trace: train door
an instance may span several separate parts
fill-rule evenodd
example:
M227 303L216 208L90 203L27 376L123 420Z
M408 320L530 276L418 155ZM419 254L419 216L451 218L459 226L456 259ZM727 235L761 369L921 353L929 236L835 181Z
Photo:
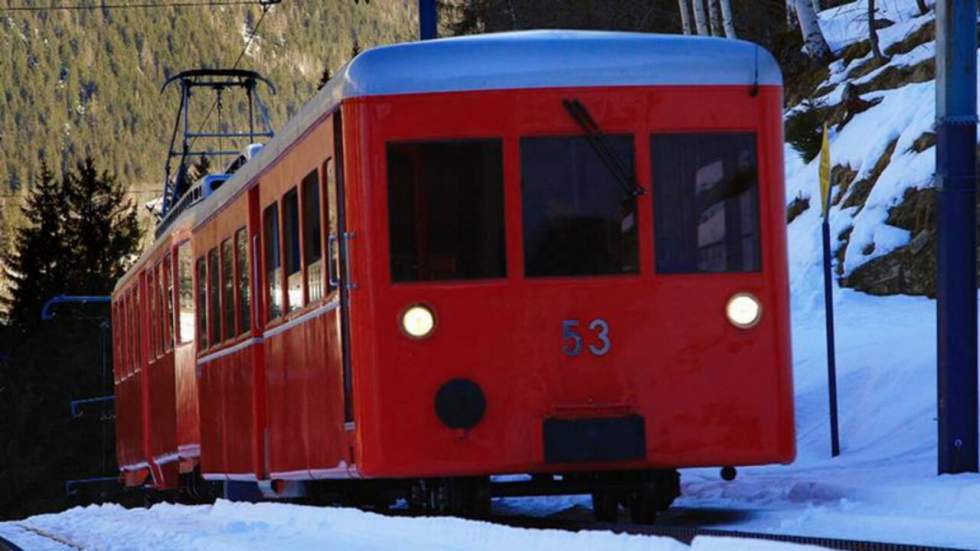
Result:
M346 231L344 181L343 144L343 131L340 110L334 116L334 150L332 172L326 179L328 188L327 195L329 217L328 242L329 246L331 283L338 291L339 306L340 314L339 318L342 348L342 371L344 422L345 430L352 430L354 426L353 395L351 375L350 338L350 292L355 286L350 277L349 256L353 234Z

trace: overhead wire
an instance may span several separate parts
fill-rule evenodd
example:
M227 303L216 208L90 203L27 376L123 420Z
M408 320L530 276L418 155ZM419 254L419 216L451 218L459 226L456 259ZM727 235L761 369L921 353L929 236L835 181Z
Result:
M37 12L60 11L84 11L114 9L152 9L175 8L217 7L226 6L257 5L267 6L268 2L264 0L180 0L171 2L144 2L122 3L76 4L29 5L5 6L0 6L0 12Z

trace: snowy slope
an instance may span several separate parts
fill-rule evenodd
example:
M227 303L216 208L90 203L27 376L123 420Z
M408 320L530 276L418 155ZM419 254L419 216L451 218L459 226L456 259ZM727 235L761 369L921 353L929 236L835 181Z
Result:
M830 213L832 248L837 249L841 232L853 227L846 250L843 275L850 275L856 267L908 243L912 236L905 230L884 224L890 208L900 203L906 189L931 187L935 163L935 146L918 153L911 149L912 143L924 133L932 130L935 116L935 81L908 84L896 89L871 92L861 96L866 100L882 99L880 103L857 115L838 132L832 128L830 137L832 165L848 165L857 172L854 181L859 181L869 176L875 164L893 141L897 142L891 161L879 177L863 207L843 207L845 200L833 206ZM811 207L789 225L792 286L796 300L812 301L815 297L800 283L818 277L821 258L819 192L817 175L819 158L805 164L794 150L787 145L785 152L787 163L787 199L811 198ZM834 88L814 101L829 107L839 104L845 85L849 82L858 85L869 82L889 68L913 66L934 57L934 43L928 41L905 54L895 55L886 65L858 78L849 77L853 71L871 59L871 53L847 63L839 59L830 66L830 76L818 89ZM856 2L821 12L822 25L832 46L837 50L867 37L867 18L862 16L866 7L865 2ZM895 21L895 25L879 30L880 47L883 51L922 27L934 23L934 13L918 16L914 0L883 0L879 17ZM874 250L869 254L863 253L873 242Z

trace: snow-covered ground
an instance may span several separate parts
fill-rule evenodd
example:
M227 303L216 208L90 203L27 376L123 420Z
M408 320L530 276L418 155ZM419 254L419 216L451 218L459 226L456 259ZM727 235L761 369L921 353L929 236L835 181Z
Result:
M793 330L799 456L793 465L742 469L734 482L723 482L715 469L688 470L683 473L683 495L661 521L666 524L972 548L980 548L980 475L936 476L935 304L932 300L906 297L874 297L837 289L838 351L842 456L830 459L823 311L814 299L822 284L817 273L794 286ZM25 528L57 536L85 549L399 549L482 549L519 548L592 549L687 549L673 540L652 537L517 529L452 519L389 518L352 510L219 501L215 506L158 505L149 510L127 510L114 505L73 509L59 514L41 515L13 523L0 523L0 534L30 549L70 549ZM580 497L497 500L495 512L585 517L590 500ZM735 549L746 543L702 537L694 542L695 549ZM793 254L792 269L808 269L809 259ZM746 549L791 548L753 541Z

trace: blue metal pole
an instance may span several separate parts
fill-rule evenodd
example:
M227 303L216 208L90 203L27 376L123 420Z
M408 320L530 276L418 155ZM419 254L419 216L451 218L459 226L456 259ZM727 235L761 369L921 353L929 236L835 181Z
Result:
M830 419L832 457L837 457L840 453L836 374L833 297L833 282L831 270L829 204L822 225L822 231L824 262L823 268L824 272L825 313L827 345L828 379ZM831 194L827 193L828 202Z
M978 472L977 327L977 276L976 253L977 229L976 158L977 84L976 42L977 0L939 0L936 5L937 16L936 65L937 72L936 95L938 222L937 319L938 353L938 469L940 473Z
M51 298L42 306L41 319L46 321L51 319L55 316L51 309L54 305L65 303L79 303L83 304L90 303L107 303L111 302L111 296L107 295L79 296L62 294Z
M421 40L437 39L437 21L436 0L419 0L419 14L420 36Z

